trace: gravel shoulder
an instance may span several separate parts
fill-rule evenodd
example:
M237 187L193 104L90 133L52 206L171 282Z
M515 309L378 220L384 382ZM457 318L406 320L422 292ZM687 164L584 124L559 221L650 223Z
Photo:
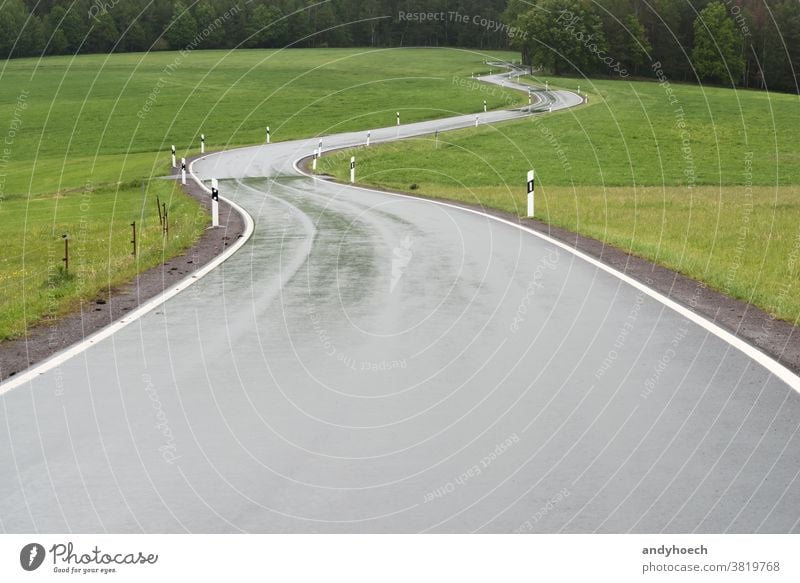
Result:
M794 372L800 374L800 328L786 321L780 320L749 303L731 298L697 281L597 240L535 220L523 219L511 214L452 201L447 201L453 204L480 210L489 214L522 224L536 231L552 237L590 256L647 285L667 297L687 307L754 346Z

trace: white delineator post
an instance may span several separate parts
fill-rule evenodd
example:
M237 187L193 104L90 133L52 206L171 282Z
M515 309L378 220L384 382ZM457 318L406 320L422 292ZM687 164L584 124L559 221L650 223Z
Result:
M219 227L219 201L218 180L215 178L211 180L212 216L212 227Z
M530 170L527 175L527 216L533 219L535 210L534 203L534 170Z
M399 126L400 124L400 114L399 110L396 114L396 125Z
M366 142L366 146L369 147L370 145L370 141L371 133L369 130L367 133Z
M175 168L177 167L176 162L176 150L175 145L172 145L171 149L172 163L172 167Z
M267 126L266 129L266 140L267 144L270 144L271 142L271 137L270 126Z
M186 185L186 165L185 158L181 158L181 180L183 185Z
M550 82L546 81L545 86L545 91L549 91L549 83Z
M204 134L201 134L201 154L204 154L205 152L205 138Z
M483 102L483 108L484 112L487 112L487 102L485 99Z
M479 117L477 114L475 117L475 127L478 127L479 123Z
M319 151L315 150L313 155L312 164L312 170L316 171L317 167L318 152Z
M350 181L351 183L355 183L355 157L353 156L350 161Z

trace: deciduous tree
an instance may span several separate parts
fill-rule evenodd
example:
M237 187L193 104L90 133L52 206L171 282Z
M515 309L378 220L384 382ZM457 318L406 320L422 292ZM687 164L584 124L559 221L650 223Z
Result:
M694 23L694 47L692 53L692 61L698 76L701 80L722 83L736 84L740 82L744 69L744 62L741 55L741 35L737 30L733 21L729 15L728 10L722 2L713 2L701 11Z

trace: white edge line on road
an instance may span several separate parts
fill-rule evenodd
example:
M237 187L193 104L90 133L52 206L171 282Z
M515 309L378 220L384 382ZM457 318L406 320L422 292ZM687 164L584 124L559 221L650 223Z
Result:
M0 384L0 396L13 389L30 382L39 376L55 368L94 345L109 337L164 303L186 289L216 268L238 251L251 237L254 231L254 220L248 212L236 203L224 197L219 197L241 215L245 223L245 230L242 236L223 253L198 270L178 282L169 289L141 304L136 310L85 338L81 341L60 352ZM203 156L192 161L189 166L189 173L193 180L205 191L210 194L210 190L193 172L194 162L208 156Z
M656 291L645 284L578 250L545 234L520 224L477 210L441 201L404 194L375 190L338 182L333 182L341 187L355 189L376 194L388 195L451 208L481 216L520 229L564 250L619 279L646 294L734 347L765 368L788 385L795 391L800 393L800 377L771 357L757 349L742 339L686 307ZM304 156L294 161L294 169L302 175L312 178L318 178L300 169L299 162L309 156ZM340 150L345 148L339 147L332 150Z

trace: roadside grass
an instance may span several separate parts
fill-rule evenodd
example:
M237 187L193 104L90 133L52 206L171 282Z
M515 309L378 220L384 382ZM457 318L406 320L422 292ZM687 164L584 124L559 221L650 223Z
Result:
M429 136L333 154L320 160L319 171L347 181L349 155L357 156L360 183L427 196L464 201L525 215L525 176L530 167L537 171L537 218L605 242L678 271L738 299L751 302L777 317L795 323L800 322L800 116L796 96L673 85L675 103L670 103L664 88L657 83L550 79L551 84L590 91L589 105L526 120L440 134L437 148Z
M23 336L30 324L55 320L74 309L80 301L101 297L108 291L131 280L137 274L181 253L195 242L209 223L208 216L197 203L182 193L179 182L157 179L146 186L146 196L142 196L142 186L138 184L121 186L112 196L108 192L87 190L75 195L45 195L7 200L0 207L0 221L4 250L0 263L0 340ZM164 235L156 207L156 196L168 206L169 236ZM69 234L69 270L64 269L64 234ZM137 227L137 256L133 256L131 225L134 220Z
M169 173L171 144L176 144L178 157L198 154L201 133L205 134L207 151L264 142L268 125L274 141L395 124L397 110L405 123L480 110L485 98L492 109L524 102L522 93L499 89L484 90L477 82L459 83L484 67L484 58L513 58L514 54L432 49L259 50L171 52L0 60L0 232L5 250L0 262L0 340L20 337L30 325L65 314L81 300L86 300L185 250L196 241L206 224L201 207L169 182L152 179ZM83 258L71 260L69 277L59 275L63 248L62 231L84 234ZM160 233L153 198L157 192L171 201L170 238L165 242ZM130 222L143 220L142 250L137 263L130 254ZM141 181L149 185L146 199L142 196ZM80 208L89 192L90 208ZM73 239L73 250L81 244Z

